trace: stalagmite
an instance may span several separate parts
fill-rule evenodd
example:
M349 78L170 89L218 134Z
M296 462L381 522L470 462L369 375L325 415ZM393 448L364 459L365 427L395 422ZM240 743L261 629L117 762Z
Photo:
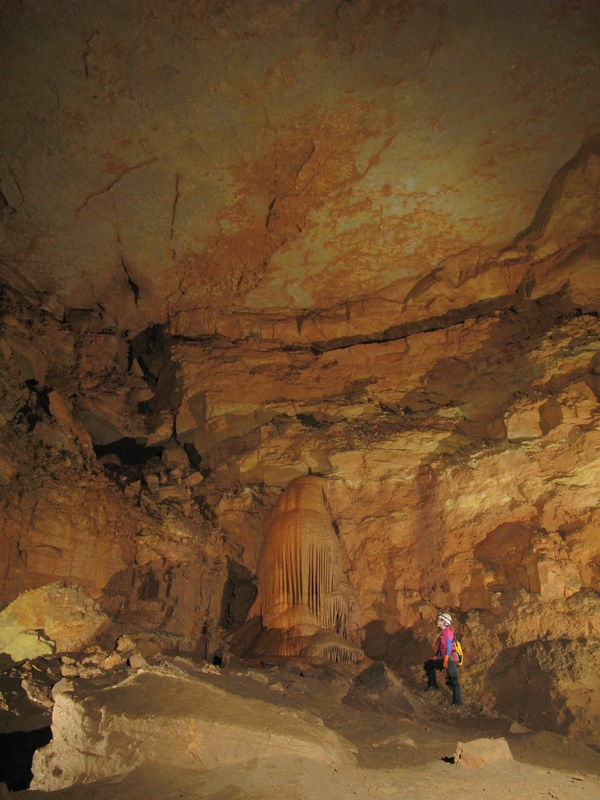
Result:
M352 638L352 618L355 606L352 590L343 571L342 547L334 528L325 502L323 480L313 476L298 478L288 486L265 521L265 535L258 568L258 592L257 605L264 629L253 648L254 655L306 656L334 661L360 661L364 655Z

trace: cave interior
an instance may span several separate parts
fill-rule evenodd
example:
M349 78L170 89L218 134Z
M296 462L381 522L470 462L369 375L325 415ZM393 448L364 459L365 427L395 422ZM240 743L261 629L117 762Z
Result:
M33 752L48 744L49 724L98 710L54 690L61 680L95 680L104 687L119 670L148 668L164 657L217 669L331 669L353 677L378 668L412 714L442 610L450 614L466 655L460 677L465 705L593 749L600 749L600 504L600 234L599 4L593 0L167 0L0 0L0 671L3 675L0 732L3 761L27 761L18 777L0 775L12 792L29 788ZM56 778L56 744L31 787L51 791L79 780L75 765Z

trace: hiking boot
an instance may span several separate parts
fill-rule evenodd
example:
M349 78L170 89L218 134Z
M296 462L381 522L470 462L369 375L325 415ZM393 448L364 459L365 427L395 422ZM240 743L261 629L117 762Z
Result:
M452 705L455 706L461 706L462 704L460 700L454 700L453 702L452 700Z
M428 685L426 691L438 691L438 686L430 685Z

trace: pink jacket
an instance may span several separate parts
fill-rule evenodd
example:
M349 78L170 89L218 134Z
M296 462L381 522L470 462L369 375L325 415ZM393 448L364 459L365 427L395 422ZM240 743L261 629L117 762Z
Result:
M451 626L445 628L441 635L437 640L436 657L442 659L447 655L451 655L458 664L458 656L454 648L454 642L455 636Z

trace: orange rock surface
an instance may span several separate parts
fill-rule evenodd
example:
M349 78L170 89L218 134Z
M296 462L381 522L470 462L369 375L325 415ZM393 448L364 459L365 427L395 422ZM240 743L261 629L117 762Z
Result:
M485 13L478 2L190 2L79 3L69 18L52 5L0 2L4 24L0 174L2 229L0 363L0 611L24 592L61 581L82 588L112 620L108 634L157 637L166 650L210 658L244 653L263 623L252 616L267 515L293 481L310 475L323 486L331 526L345 556L343 579L352 590L364 651L416 685L442 609L451 612L465 649L464 697L533 725L599 745L600 701L597 674L600 643L600 253L598 222L600 163L596 86L598 3L525 3L518 14L502 3Z

